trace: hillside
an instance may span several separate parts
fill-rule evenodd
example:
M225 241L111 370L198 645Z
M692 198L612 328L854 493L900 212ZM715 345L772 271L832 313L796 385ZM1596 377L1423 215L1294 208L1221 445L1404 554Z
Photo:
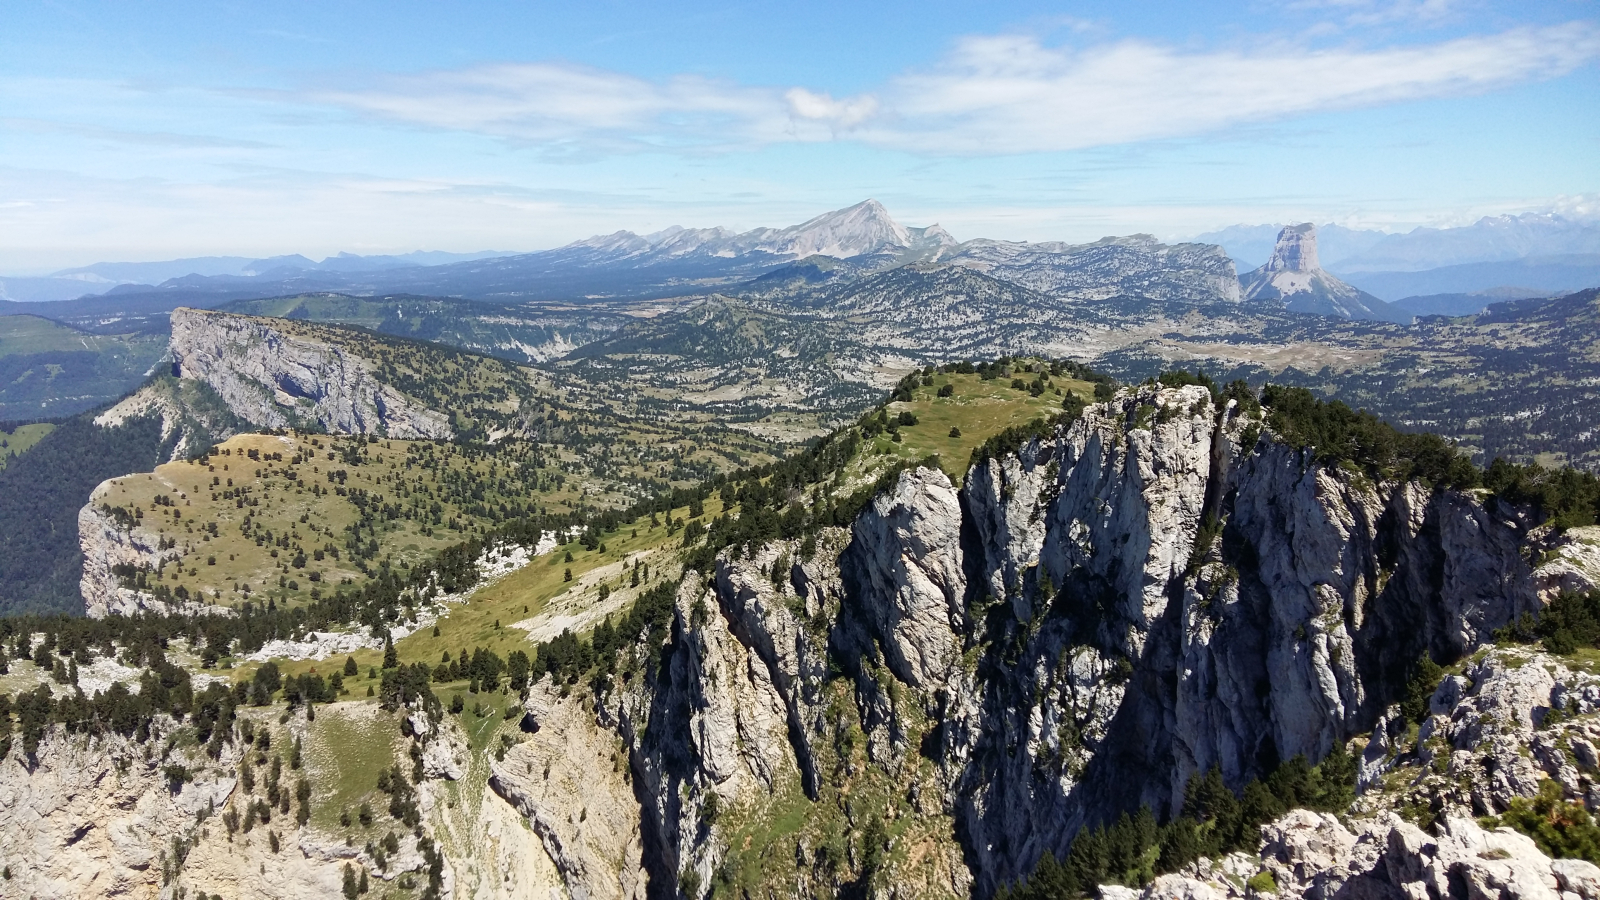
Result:
M155 368L165 349L165 340L159 335L138 333L95 334L33 315L0 315L0 421L66 417L114 400L138 385Z
M640 397L612 393L579 379L534 370L507 361L348 327L214 312L176 311L169 350L177 376L161 376L100 413L67 422L0 473L0 534L8 551L0 566L0 609L78 609L82 553L78 540L79 510L102 481L204 455L212 445L230 437L265 430L381 436L403 440L457 441L474 447L470 461L441 443L437 454L456 479L472 480L480 461L521 478L518 501L479 513L471 521L480 528L514 519L541 503L555 515L581 515L630 505L642 498L772 457L775 447L817 428L813 422L769 438L731 430L712 412L677 407L672 396ZM115 545L118 530L96 520L89 530ZM346 513L318 507L305 514L338 518Z
M1585 561L1592 528L1541 526L1548 513L1500 476L1465 467L1441 441L1407 438L1295 391L1218 391L1183 374L1113 394L1039 359L921 372L895 386L900 398L793 458L679 492L553 548L536 530L472 541L405 575L288 608L270 604L212 617L5 620L3 681L17 720L0 767L0 791L57 811L45 818L0 812L0 851L19 889L42 894L215 894L245 883L267 896L296 898L376 891L380 896L723 896L762 890L789 895L1064 896L1151 885L1146 896L1248 896L1358 879L1380 891L1468 878L1515 886L1582 877L1579 820L1541 832L1538 815L1584 796L1593 715L1592 626L1570 599L1535 620L1562 585L1591 590L1600 573Z
M501 357L516 362L543 362L563 356L577 348L608 335L627 322L629 318L601 309L577 311L500 305L451 298L402 295L359 297L337 294L312 294L268 299L235 301L221 308L232 313L355 326L388 335L448 345L472 352Z

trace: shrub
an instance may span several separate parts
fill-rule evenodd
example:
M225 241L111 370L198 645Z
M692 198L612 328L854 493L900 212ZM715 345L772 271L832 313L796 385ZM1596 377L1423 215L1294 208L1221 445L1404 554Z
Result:
M1270 871L1264 869L1246 881L1246 887L1256 893L1274 894L1279 890L1275 880Z
M1406 718L1420 723L1428 717L1430 701L1444 675L1444 671L1424 652L1412 666L1411 675L1407 682L1401 709Z
M1537 797L1531 798L1515 798L1501 817L1485 820L1486 827L1505 825L1529 836L1545 854L1553 858L1574 858L1600 864L1600 829L1583 805L1563 801L1561 784L1553 779L1542 781Z

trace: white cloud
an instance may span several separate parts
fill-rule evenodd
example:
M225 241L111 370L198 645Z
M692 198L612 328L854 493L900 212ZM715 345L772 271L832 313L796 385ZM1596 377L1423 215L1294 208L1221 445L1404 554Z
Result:
M556 63L506 64L406 76L371 89L317 92L311 99L362 113L428 127L483 133L560 148L726 150L790 141L851 140L929 155L992 155L1070 150L1208 133L1234 126L1321 112L1477 93L1565 74L1600 58L1600 29L1587 21L1437 42L1377 49L1350 47L1319 49L1279 41L1253 49L1186 51L1145 41L1127 40L1082 47L1050 47L1027 35L976 36L965 39L935 68L902 74L878 91L840 98L799 86L786 89L744 85L685 74L657 82L607 70ZM1447 0L1404 0L1398 5L1349 0L1321 0L1378 14L1401 7L1416 13L1447 8Z
M1590 193L1586 194L1563 195L1556 198L1547 205L1548 211L1567 218L1600 223L1600 194Z
M1323 111L1476 93L1517 83L1560 76L1600 57L1600 30L1586 22L1549 28L1513 30L1494 35L1382 50L1336 49L1315 51L1280 44L1260 50L1187 53L1140 41L1126 41L1080 50L1048 48L1027 36L969 38L941 68L898 78L887 104L900 115L893 126L863 135L868 140L908 149L964 154L1065 150L1199 134L1231 126Z
M1423 24L1433 24L1457 17L1465 4L1459 0L1299 0L1288 5L1296 9L1327 10L1342 13L1347 24L1355 26L1383 25L1398 22L1415 22Z
M802 119L830 123L844 129L849 129L866 121L878 111L878 100L870 95L842 100L836 100L828 93L815 93L803 88L792 88L784 94L792 114Z

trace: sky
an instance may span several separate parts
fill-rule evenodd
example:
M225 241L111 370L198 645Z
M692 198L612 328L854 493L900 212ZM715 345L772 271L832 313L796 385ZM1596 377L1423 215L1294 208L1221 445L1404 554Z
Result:
M1600 217L1600 7L1595 0L1280 0L1276 2L841 2L549 3L274 2L132 3L17 0L0 12L0 273L33 274L94 262L199 256L548 249L596 233L684 226L777 227L874 197L905 225L941 224L957 237L1082 241L1142 231L1174 239L1232 224L1310 220L1386 230L1465 224L1485 215L1531 211Z

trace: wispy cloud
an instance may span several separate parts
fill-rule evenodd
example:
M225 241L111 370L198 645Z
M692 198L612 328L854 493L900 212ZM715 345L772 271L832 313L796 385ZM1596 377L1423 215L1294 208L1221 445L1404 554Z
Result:
M1381 50L1344 49L1312 50L1279 44L1258 50L1187 53L1142 41L1124 41L1082 50L1050 48L1027 36L969 38L940 68L898 78L890 105L901 118L865 135L866 139L906 148L937 146L949 152L973 154L1074 149L1205 133L1237 125L1326 111L1477 93L1513 84L1560 76L1600 57L1600 29L1586 22L1541 29L1519 29L1488 36Z
M210 136L159 131L145 131L123 130L79 123L52 121L38 118L0 117L0 128L41 133L65 134L92 140L133 145L185 149L259 149L271 146L262 142Z
M685 74L657 82L618 72L571 64L543 62L495 65L406 76L367 90L330 90L311 93L312 100L371 115L436 128L478 132L529 142L611 149L715 149L799 139L828 139L831 98L810 94L807 108L815 114L790 115L781 91Z
M1396 47L1311 49L1295 43L1268 42L1255 49L1187 51L1138 39L1055 48L1030 35L973 36L960 41L946 59L929 69L902 74L876 90L842 98L805 87L752 86L688 75L654 81L608 70L558 63L505 64L406 76L371 88L317 91L309 99L359 113L427 127L482 133L561 148L596 150L649 149L720 150L794 141L851 140L923 154L967 156L1069 150L1209 133L1227 128L1321 112L1478 93L1565 74L1600 58L1600 28L1586 21L1550 27L1514 29L1495 34ZM1409 0L1386 4L1356 0L1325 0L1360 13L1424 15L1446 10L1449 0Z
M1413 22L1426 25L1436 24L1456 17L1469 4L1460 0L1298 0L1289 4L1291 8L1333 12L1341 16L1346 24L1354 26L1385 25L1400 22Z

